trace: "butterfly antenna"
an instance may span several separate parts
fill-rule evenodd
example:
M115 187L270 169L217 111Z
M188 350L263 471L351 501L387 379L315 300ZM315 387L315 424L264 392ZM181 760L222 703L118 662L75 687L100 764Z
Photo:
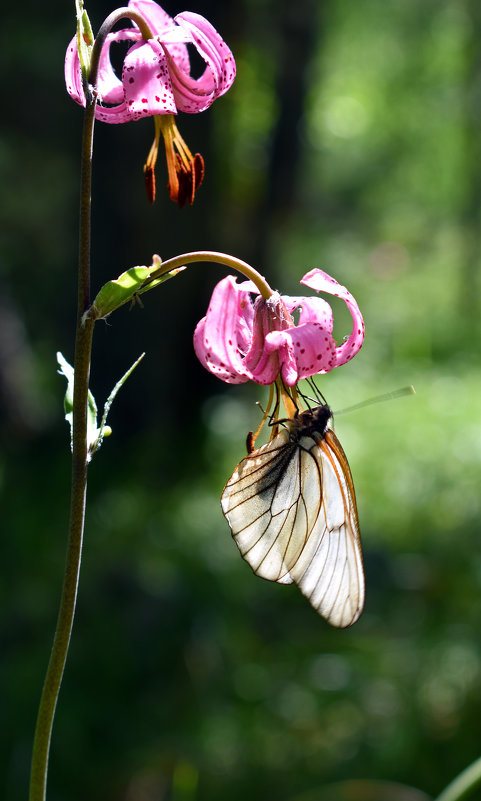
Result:
M336 415L354 411L369 405L410 395L416 394L414 387L410 385L391 392L385 393L360 402L340 410L336 411Z
M322 404L328 406L327 400L315 383L312 377L310 377L305 379L306 381L313 391L314 397L306 395L298 388L299 393L308 406L310 401L318 405Z

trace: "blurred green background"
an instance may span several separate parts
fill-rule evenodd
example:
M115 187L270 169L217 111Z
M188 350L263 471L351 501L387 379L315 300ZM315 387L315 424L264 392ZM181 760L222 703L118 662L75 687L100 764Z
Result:
M165 258L193 249L221 249L253 263L284 294L300 294L299 279L313 267L325 269L354 293L366 318L366 344L353 362L318 382L334 410L411 383L418 394L337 417L336 430L349 457L356 486L366 562L367 602L363 617L350 631L331 630L295 589L257 580L240 557L219 507L220 490L245 451L245 433L256 426L266 393L260 386L227 387L203 370L193 355L192 333L223 270L199 264L145 297L144 308L122 309L96 329L91 387L99 403L142 350L148 355L121 392L110 414L114 433L91 465L85 545L76 623L54 729L48 801L265 801L331 801L323 785L354 779L376 779L413 785L432 796L481 752L480 370L481 10L477 0L238 0L198 0L189 8L208 17L234 50L239 74L232 90L203 115L178 119L183 137L206 158L206 178L193 207L179 211L162 191L166 165L159 161L157 205L150 207L144 195L142 167L154 134L151 120L125 126L97 125L94 158L93 289L156 252ZM28 1L2 8L3 127L0 136L2 202L0 297L1 511L0 662L0 797L6 801L25 799L37 706L55 623L62 576L68 514L69 436L62 412L64 380L56 374L55 350L73 360L79 153L82 113L64 92L63 55L74 30L74 3L57 0L42 5ZM89 0L88 9L95 31L114 6L104 0ZM335 307L337 338L349 333L349 316L341 304ZM163 5L171 15L185 9L170 0Z

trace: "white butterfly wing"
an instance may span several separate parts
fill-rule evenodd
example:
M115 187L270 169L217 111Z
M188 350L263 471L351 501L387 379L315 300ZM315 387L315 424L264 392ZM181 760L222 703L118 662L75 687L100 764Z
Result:
M361 547L353 483L347 460L340 444L333 432L328 429L324 437L318 434L300 436L299 443L291 440L285 428L271 441L242 460L227 483L221 498L222 508L241 553L257 575L279 583L295 583L315 608L331 625L342 628L353 624L361 614L364 603L364 578Z

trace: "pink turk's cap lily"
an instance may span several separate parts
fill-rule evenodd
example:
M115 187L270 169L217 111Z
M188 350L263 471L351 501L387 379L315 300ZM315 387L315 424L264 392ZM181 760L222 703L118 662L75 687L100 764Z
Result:
M151 116L155 119L155 138L144 168L146 187L150 203L155 201L155 170L161 133L165 144L168 172L168 186L170 197L181 207L187 201L191 206L204 175L203 157L197 153L193 155L179 133L173 116L180 112L197 113L206 109L232 86L236 72L235 61L230 50L214 28L203 16L190 12L183 12L173 19L152 0L130 0L128 7L142 15L153 33L152 39L144 40L137 26L109 33L100 55L97 88L100 98L95 110L96 119L109 123L123 123ZM82 82L76 35L68 45L65 62L65 79L68 93L79 105L86 106L86 100ZM121 80L115 74L110 59L110 45L122 41L133 42L124 59ZM199 79L190 76L190 62L187 44L193 45L207 65Z
M154 115L175 114L179 111L195 113L205 110L232 85L236 71L232 53L212 25L200 15L185 11L173 19L152 0L130 0L128 7L142 14L153 33L153 37L145 42L137 26L113 32L108 35L100 57L98 91L102 103L109 103L108 107L97 105L95 114L97 119L109 123L123 123ZM74 37L67 48L65 63L65 79L68 93L80 105L85 106L86 102L83 89L76 37ZM124 59L121 81L116 75L111 65L109 51L112 43L128 40L133 42ZM190 62L187 47L191 43L206 63L204 73L197 79L190 77Z
M208 370L227 383L243 383L249 380L265 385L272 383L280 375L286 386L293 386L300 379L321 373L326 373L352 359L362 345L364 337L364 323L359 307L350 292L322 270L312 269L300 282L314 290L328 293L344 300L353 318L353 329L347 340L338 347L332 335L333 325L332 309L326 301L317 297L286 297L275 293L267 300L258 297L253 304L250 293L260 294L251 281L238 284L234 276L228 276L217 284L212 295L207 314L198 324L194 333L194 349L200 361ZM294 323L290 313L301 306L298 325Z

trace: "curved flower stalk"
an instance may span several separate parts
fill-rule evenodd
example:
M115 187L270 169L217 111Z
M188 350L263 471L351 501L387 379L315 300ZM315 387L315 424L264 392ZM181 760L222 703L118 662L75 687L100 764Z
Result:
M198 324L194 333L194 349L203 366L226 383L237 384L251 380L263 385L272 384L279 376L285 385L293 387L300 379L327 372L349 361L359 350L364 340L364 322L357 303L350 292L322 270L313 269L302 278L301 283L312 289L334 295L344 300L353 318L352 332L343 344L337 345L333 337L333 313L328 303L320 297L287 297L275 292L268 300L258 297L253 303L251 293L258 294L258 290L251 281L238 284L233 276L228 276L216 285L206 315ZM292 311L300 307L299 323L293 322Z
M193 155L179 133L174 118L178 112L197 113L205 110L232 85L236 72L235 62L231 51L211 24L201 15L186 11L172 18L152 0L130 0L127 8L142 15L152 32L152 38L144 40L138 27L134 25L108 34L100 55L99 76L97 88L99 99L95 112L96 119L106 123L119 124L153 116L156 124L155 140L144 168L150 199L155 199L154 171L161 133L165 144L169 179L168 186L171 198L182 205L186 200L192 204L196 188L201 184L203 176L203 160L200 154ZM86 105L76 36L68 46L65 61L65 79L68 93L81 107ZM132 42L123 61L121 80L115 73L110 60L110 48L112 44L125 41ZM193 45L206 64L204 71L199 78L192 78L187 44Z

